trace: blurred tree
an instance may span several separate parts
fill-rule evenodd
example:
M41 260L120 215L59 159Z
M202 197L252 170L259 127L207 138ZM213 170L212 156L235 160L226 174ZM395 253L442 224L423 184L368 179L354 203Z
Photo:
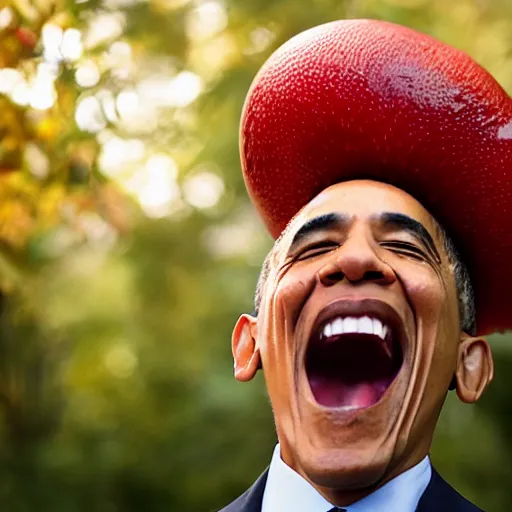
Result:
M215 510L245 489L266 465L276 438L262 380L242 387L233 381L229 339L237 315L250 309L258 268L271 243L248 205L238 162L238 121L245 94L257 69L273 50L292 35L311 26L342 17L377 17L412 26L468 51L512 91L512 6L508 0L333 0L312 0L305 9L292 0L13 0L0 5L0 509L12 511L196 511ZM507 338L496 339L497 381L478 407L465 407L450 397L440 425L433 456L436 466L465 494L491 511L512 510L512 494L508 485L512 475L510 372L512 346Z

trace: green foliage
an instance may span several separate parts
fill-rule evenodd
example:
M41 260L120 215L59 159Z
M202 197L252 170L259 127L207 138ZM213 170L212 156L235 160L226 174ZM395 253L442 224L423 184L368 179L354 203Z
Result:
M271 243L247 202L238 162L238 122L245 94L258 68L277 46L304 28L343 17L376 17L418 28L467 51L492 72L508 91L512 91L512 4L506 0L316 0L304 5L291 0L230 0L215 2L171 0L16 1L0 4L0 66L17 72L18 85L7 87L8 74L0 70L0 171L0 286L3 293L0 320L0 509L12 511L204 511L218 508L244 490L267 465L276 438L262 379L243 386L233 380L229 337L238 314L251 310L258 269ZM497 366L497 380L477 407L464 406L450 396L439 427L432 458L445 477L488 511L512 510L511 472L511 344L499 337L494 343ZM42 91L32 87L51 49L61 52ZM75 38L79 29L83 44L64 51L63 41Z

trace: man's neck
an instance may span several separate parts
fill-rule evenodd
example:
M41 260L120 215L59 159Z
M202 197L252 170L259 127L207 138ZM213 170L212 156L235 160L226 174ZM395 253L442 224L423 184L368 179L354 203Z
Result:
M281 453L281 460L287 465L306 480L311 485L330 503L338 507L345 507L361 500L373 493L401 474L404 473L418 464L428 455L426 454L418 455L394 466L390 466L383 476L372 484L361 487L353 488L348 486L332 487L322 486L311 480L299 464L297 464L292 461L288 462L286 454Z

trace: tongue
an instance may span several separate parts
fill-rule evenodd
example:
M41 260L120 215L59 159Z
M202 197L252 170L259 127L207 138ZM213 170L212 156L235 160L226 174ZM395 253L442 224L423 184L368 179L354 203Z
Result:
M370 406L379 401L390 383L385 379L369 382L361 382L349 384L343 383L336 379L322 376L310 377L310 385L314 396L318 403L327 407L337 407L350 406L356 408L365 408Z
M393 351L395 356L390 358L388 353L383 349L381 341L374 336L365 335L343 336L335 342L317 344L312 348L307 359L307 372L312 393L319 404L328 407L350 407L356 409L369 407L379 401L385 393L397 374L401 363L401 356L398 349Z

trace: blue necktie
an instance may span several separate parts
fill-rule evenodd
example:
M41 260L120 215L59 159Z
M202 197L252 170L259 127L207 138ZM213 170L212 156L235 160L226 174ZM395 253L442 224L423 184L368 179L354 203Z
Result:
M346 510L342 508L336 507L334 507L327 512L346 512Z

